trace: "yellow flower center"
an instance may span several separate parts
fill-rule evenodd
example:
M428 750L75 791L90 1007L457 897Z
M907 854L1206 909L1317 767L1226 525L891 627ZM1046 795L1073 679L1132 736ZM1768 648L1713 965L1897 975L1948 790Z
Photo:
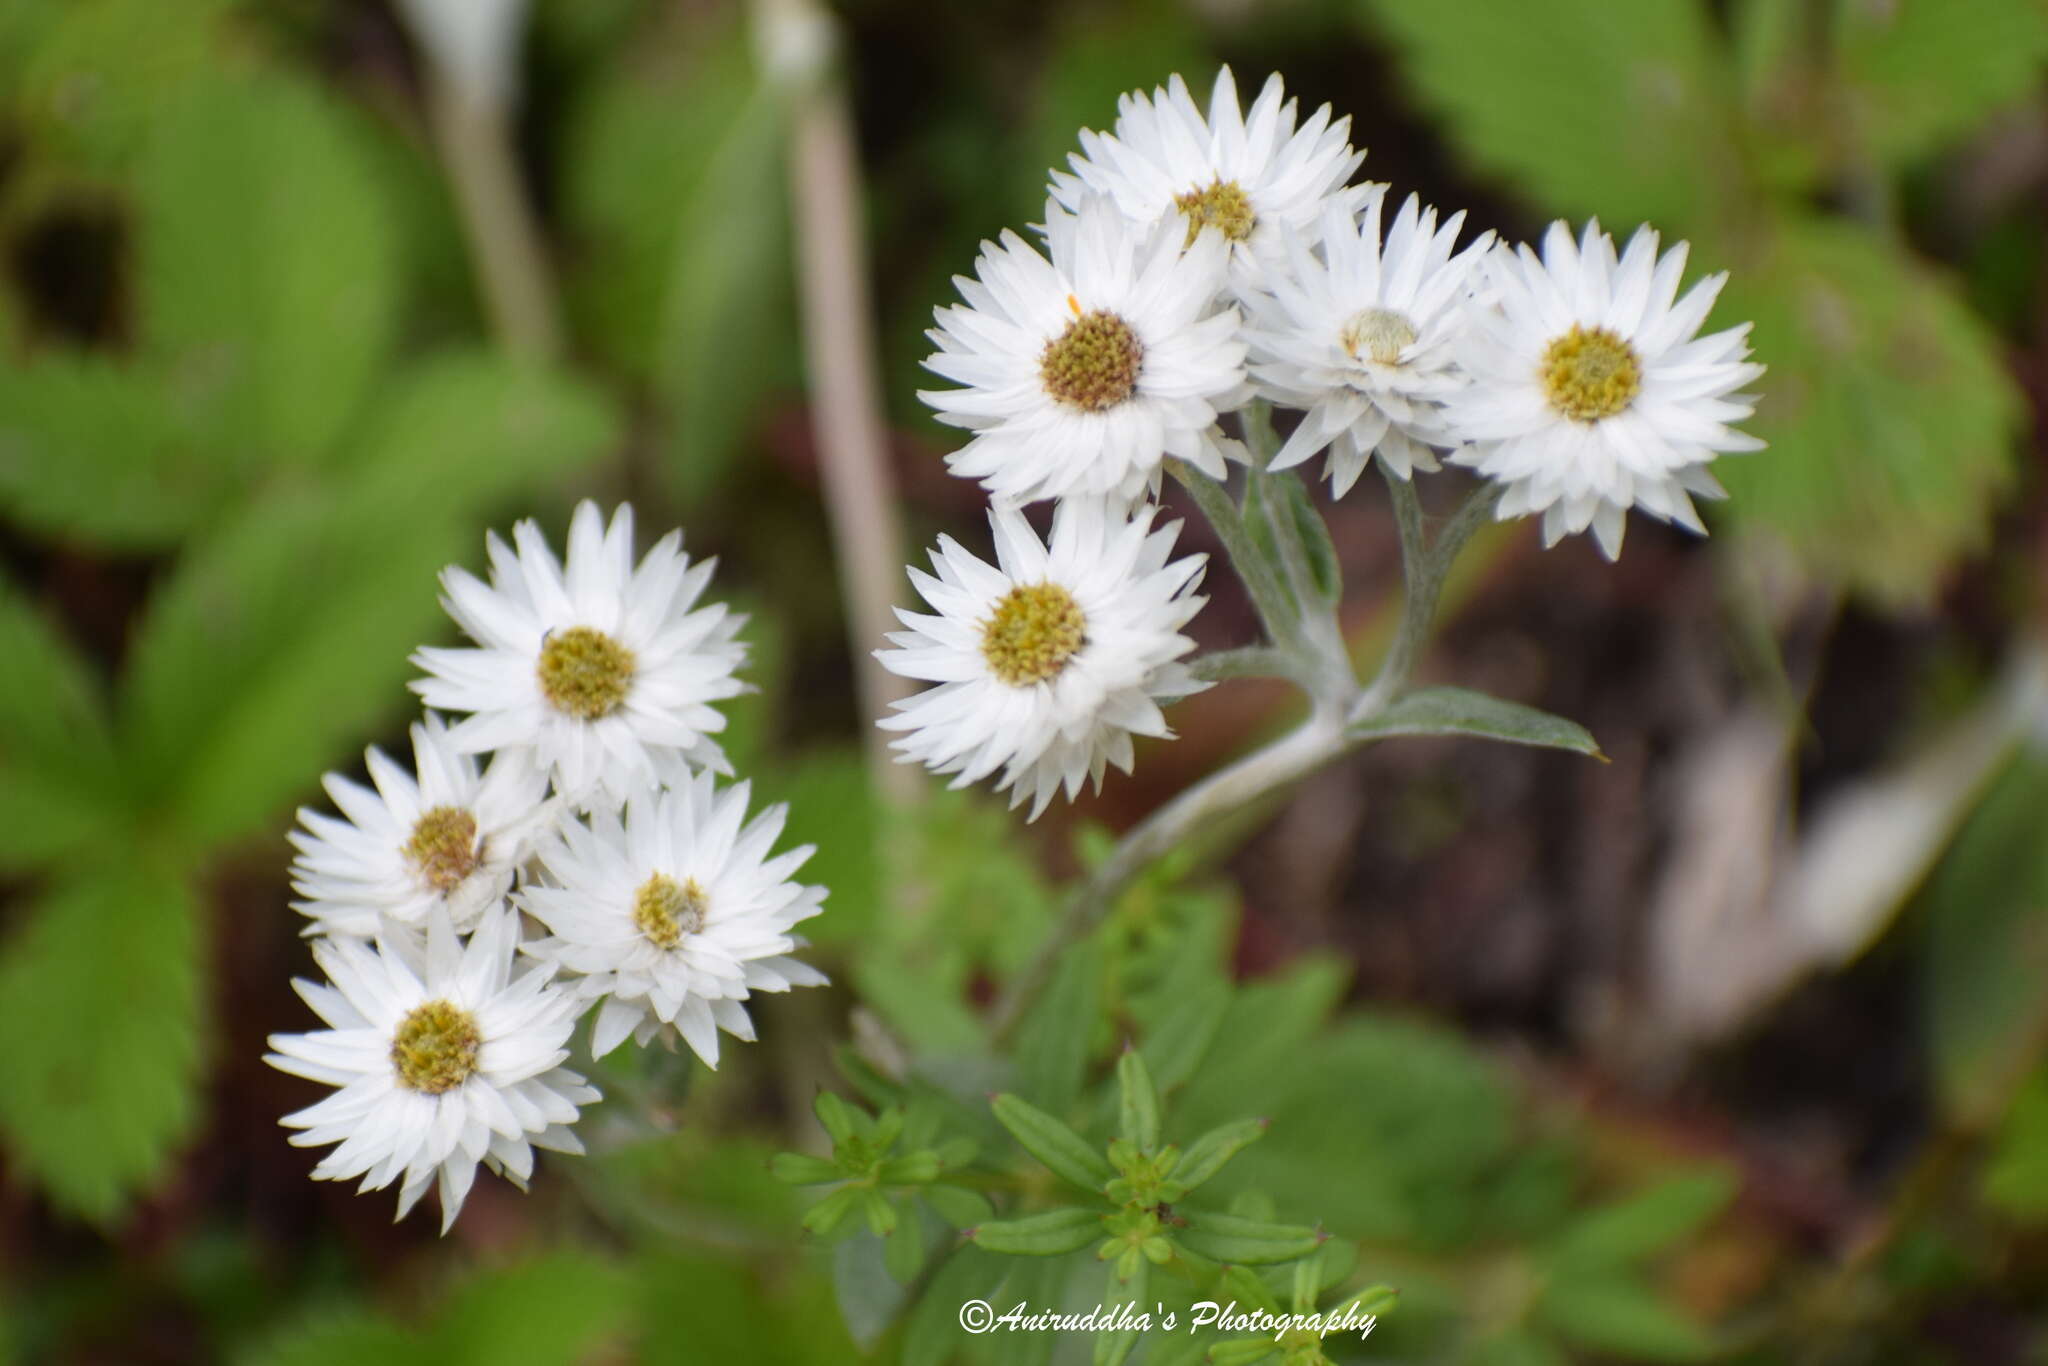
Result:
M1371 307L1355 315L1340 332L1340 343L1348 355L1356 360L1362 352L1372 361L1384 365L1397 364L1404 349L1416 341L1417 333L1407 317L1396 311Z
M1001 682L1016 687L1029 686L1054 678L1085 642L1086 620L1078 604L1066 589L1050 582L1014 587L997 605L982 628L982 654L991 671Z
M1125 402L1135 392L1143 358L1143 346L1129 324L1112 312L1097 310L1074 318L1059 337L1048 342L1041 355L1041 381L1046 392L1061 403L1086 412L1098 412ZM1070 295L1069 306L1079 310Z
M549 633L542 647L536 669L541 689L548 702L557 710L580 719L595 720L610 714L624 702L634 677L635 660L632 652L608 635L589 627L578 626Z
M476 1069L481 1038L474 1016L445 1000L435 1000L416 1007L403 1018L395 1034L390 1055L402 1086L436 1096L460 1086Z
M680 884L664 873L655 873L637 890L632 907L632 918L635 926L649 942L662 949L673 949L688 935L700 932L704 927L708 906L708 894L694 878L687 878Z
M1249 197L1235 181L1226 182L1217 177L1210 185L1189 190L1176 197L1175 203L1188 220L1186 245L1192 246L1204 227L1217 227L1230 242L1243 242L1251 236L1257 220Z
M435 891L445 893L455 890L475 869L481 858L476 821L472 813L461 808L443 806L429 809L419 817L402 852Z
M1635 350L1617 334L1605 328L1585 329L1575 323L1569 331L1553 340L1546 349L1538 372L1551 407L1570 420L1591 423L1616 415L1628 406L1641 388L1641 365Z

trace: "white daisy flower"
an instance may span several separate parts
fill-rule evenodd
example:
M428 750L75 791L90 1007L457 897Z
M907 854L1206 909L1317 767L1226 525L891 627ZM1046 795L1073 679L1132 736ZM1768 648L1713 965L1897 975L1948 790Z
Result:
M1382 244L1381 223L1385 186L1373 186L1361 222L1339 203L1325 204L1320 232L1323 256L1317 257L1304 239L1290 235L1287 268L1267 276L1268 295L1254 296L1248 339L1255 359L1251 370L1263 393L1277 403L1303 410L1304 416L1272 462L1272 469L1290 468L1328 446L1327 474L1338 497L1352 487L1376 449L1389 470L1402 478L1438 467L1430 447L1455 445L1442 416L1442 401L1462 383L1455 350L1470 310L1467 300L1477 266L1491 246L1492 233L1483 234L1463 251L1453 254L1464 214L1452 214L1439 228L1435 209L1423 209L1413 194L1404 202Z
M903 760L921 762L963 787L1001 769L997 790L1010 789L1013 807L1029 799L1034 820L1063 785L1070 800L1090 778L1099 789L1107 763L1131 770L1134 735L1171 737L1159 704L1204 688L1176 661L1194 646L1180 631L1206 601L1195 593L1206 556L1196 554L1168 564L1179 522L1152 531L1153 507L1130 520L1094 501L1061 503L1047 545L1014 507L990 512L998 563L992 567L944 536L930 558L937 577L910 569L911 579L936 616L897 610L908 631L889 635L894 646L875 655L891 671L939 685L893 705L899 710L877 724L908 733L892 744Z
M997 244L984 243L975 279L954 279L966 304L934 310L938 326L927 333L939 349L924 365L965 388L920 393L944 422L976 431L974 439L947 458L954 474L979 479L996 499L1024 501L1085 495L1133 503L1158 484L1163 455L1177 455L1220 479L1226 474L1213 425L1219 410L1236 405L1246 393L1238 313L1214 307L1223 279L1227 243L1213 234L1184 250L1181 230L1167 223L1148 230L1134 226L1105 201L1090 198L1073 214L1048 201L1045 226L1050 262L1012 231Z
M342 819L303 808L297 814L304 828L289 834L298 854L293 867L294 908L312 919L306 932L368 939L378 934L384 917L418 930L435 910L445 912L457 933L468 933L483 912L506 896L532 836L549 815L546 778L519 752L500 754L482 774L474 757L455 750L442 719L431 712L411 729L417 778L372 746L365 756L374 791L333 772L322 781Z
M789 955L803 944L791 927L819 913L826 889L794 883L790 877L815 850L809 845L769 857L783 829L787 807L772 805L747 822L748 783L717 791L708 773L663 792L642 792L626 803L623 818L606 808L592 812L588 824L567 821L538 852L550 883L527 885L518 902L552 933L525 949L578 977L573 987L584 1000L604 998L593 1028L592 1055L602 1057L632 1033L641 1044L676 1030L708 1067L718 1063L720 1029L748 1042L756 1036L743 1003L754 990L774 992L826 983L824 975Z
M1689 247L1683 242L1659 258L1657 234L1644 225L1618 260L1613 242L1593 221L1576 244L1562 221L1547 231L1541 259L1527 246L1496 250L1488 265L1499 308L1478 314L1462 359L1472 380L1448 409L1457 433L1474 444L1450 456L1506 486L1496 514L1501 519L1541 511L1546 545L1591 527L1605 556L1613 560L1622 546L1626 510L1631 506L1704 535L1689 495L1726 496L1705 466L1719 453L1760 449L1764 443L1727 425L1752 415L1755 396L1737 392L1762 374L1764 366L1747 362L1749 323L1701 338L1696 335L1727 275L1709 277L1676 299Z
M350 938L315 941L313 953L332 986L297 980L294 988L331 1028L311 1033L272 1035L266 1061L281 1070L339 1088L334 1095L282 1119L296 1146L338 1145L313 1169L315 1179L362 1179L362 1192L400 1182L399 1218L438 1180L444 1232L451 1226L472 1184L479 1161L524 1189L533 1169L533 1147L580 1154L582 1146L570 1129L582 1106L601 1098L579 1075L560 1067L581 1006L539 967L513 977L518 922L510 909L488 911L464 947L443 915L432 916L424 941L388 937L375 948Z
M515 552L493 533L488 540L490 585L453 566L442 573L443 605L480 648L421 648L412 661L432 676L411 684L429 706L471 714L449 732L453 744L465 752L528 750L562 796L579 805L601 794L616 802L647 784L680 782L700 765L727 772L723 754L710 736L724 728L725 718L711 705L745 690L733 676L746 651L735 635L743 619L717 604L694 610L716 561L690 565L677 530L662 538L634 568L632 508L621 504L607 529L594 503L585 501L575 511L569 536L566 572L531 519L514 526Z
M1218 71L1206 119L1177 73L1148 99L1142 91L1123 95L1113 133L1080 132L1083 154L1069 156L1074 173L1053 172L1051 193L1072 209L1088 191L1108 195L1135 223L1150 224L1163 218L1184 224L1184 241L1192 245L1204 228L1215 227L1231 246L1233 280L1242 292L1257 288L1269 272L1284 268L1287 230L1314 245L1327 201L1353 211L1367 190L1346 185L1366 155L1348 146L1349 117L1334 120L1326 103L1297 128L1297 102L1285 97L1281 76L1271 74L1247 117L1241 113L1235 79L1227 66Z

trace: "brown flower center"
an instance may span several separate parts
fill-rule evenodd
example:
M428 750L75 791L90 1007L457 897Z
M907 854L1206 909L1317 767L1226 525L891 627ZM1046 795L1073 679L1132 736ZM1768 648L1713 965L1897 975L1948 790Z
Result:
M1617 334L1605 328L1585 329L1575 323L1568 332L1554 339L1546 349L1538 373L1552 408L1571 420L1590 423L1611 417L1626 409L1641 388L1641 365L1635 350Z
M1048 342L1041 355L1041 380L1045 391L1061 403L1088 412L1097 412L1121 404L1135 393L1143 358L1143 346L1131 326L1114 313L1099 310L1075 317L1059 337Z
M419 817L402 852L435 891L445 894L455 889L475 870L480 860L476 820L471 812L450 805L429 809Z
M395 1034L390 1055L402 1086L436 1096L457 1087L476 1070L481 1038L474 1016L445 1000L432 1000L413 1009L402 1020Z
M589 627L578 626L549 633L539 655L537 672L543 696L560 712L585 720L595 720L610 714L624 702L634 677L635 660L632 652L608 635Z
M1085 642L1086 618L1067 589L1050 582L1015 587L999 602L983 626L981 651L992 673L1003 683L1017 687L1029 686L1055 677Z

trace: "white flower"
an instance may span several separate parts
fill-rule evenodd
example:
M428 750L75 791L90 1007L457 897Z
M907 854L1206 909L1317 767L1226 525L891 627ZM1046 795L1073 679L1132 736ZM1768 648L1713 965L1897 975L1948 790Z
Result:
M1764 443L1727 425L1752 415L1754 396L1736 392L1762 374L1763 366L1746 362L1748 323L1700 338L1696 334L1727 276L1708 277L1675 302L1688 251L1685 242L1658 258L1658 234L1644 226L1617 261L1614 243L1593 221L1575 245L1566 223L1552 224L1540 258L1528 247L1496 250L1488 265L1499 309L1480 313L1468 335L1463 361L1472 381L1449 407L1456 433L1474 444L1450 456L1506 486L1496 514L1501 519L1541 511L1546 545L1591 526L1605 556L1618 556L1629 506L1704 534L1689 495L1726 496L1705 466L1720 452L1758 450Z
M367 750L366 761L375 792L336 773L326 774L323 785L345 820L303 808L297 814L305 829L288 837L299 852L293 868L294 908L313 919L307 931L367 939L379 934L383 916L417 930L436 909L445 912L456 932L468 933L484 910L506 896L535 828L547 818L546 779L518 752L499 755L481 775L476 760L452 747L442 719L430 712L410 729L418 778L407 773L377 748Z
M755 1035L743 1003L754 990L777 992L827 981L814 969L788 955L803 943L789 931L820 911L825 890L789 880L814 849L807 845L770 858L770 849L783 830L787 807L776 805L745 821L750 786L742 782L719 793L707 773L663 793L643 792L626 803L623 818L605 808L592 812L588 824L567 821L538 853L553 885L528 885L517 898L552 934L525 947L571 974L583 999L605 998L593 1027L593 1056L604 1056L631 1032L643 1044L673 1026L708 1067L717 1066L719 1029L751 1042Z
M726 720L711 704L744 691L733 675L746 651L735 635L742 620L718 604L692 611L716 561L690 565L677 530L662 538L634 569L632 509L621 504L607 530L593 502L576 508L569 536L566 574L532 520L514 526L516 553L494 534L488 538L491 585L454 566L442 573L443 605L480 648L421 648L412 660L431 676L411 684L429 706L472 714L449 732L454 745L465 752L530 749L538 767L552 775L558 794L578 804L602 793L615 802L646 784L680 782L699 765L725 771L725 759L710 735L723 729Z
M939 348L925 366L966 388L920 393L944 422L976 431L970 443L947 458L954 474L979 479L996 499L1021 501L1087 495L1133 503L1158 482L1163 454L1185 459L1220 479L1226 474L1213 427L1218 411L1242 401L1245 383L1238 314L1214 307L1223 280L1226 244L1213 234L1183 251L1183 232L1169 223L1147 231L1128 222L1103 200L1087 199L1071 214L1048 201L1045 224L1050 262L1011 231L998 244L984 243L975 280L955 277L965 305L937 309L929 337Z
M875 654L893 672L940 685L894 704L898 711L877 724L909 733L892 744L904 760L922 762L963 786L1001 769L997 788L1011 790L1013 807L1029 799L1034 820L1063 785L1070 799L1090 777L1099 788L1107 762L1129 772L1133 757L1132 735L1171 737L1159 704L1202 688L1177 661L1194 643L1179 632L1205 601L1195 594L1205 557L1197 554L1168 564L1179 522L1152 531L1153 507L1129 520L1093 501L1061 503L1047 546L1015 508L990 512L998 563L992 567L944 536L931 556L936 578L911 568L911 579L936 616L897 610L908 631L889 635L895 647Z
M1360 222L1338 203L1326 204L1321 227L1322 256L1319 260L1304 239L1290 235L1287 267L1266 277L1270 294L1252 297L1253 377L1274 402L1304 410L1304 416L1272 463L1273 470L1289 468L1329 446L1327 473L1339 497L1356 481L1376 449L1389 470L1402 478L1437 466L1429 447L1455 445L1442 418L1442 403L1462 382L1455 349L1470 310L1467 298L1476 268L1492 244L1489 232L1453 256L1464 213L1453 214L1439 229L1435 209L1423 209L1411 194L1381 241L1384 186L1373 186Z
M432 916L423 943L399 935L381 941L377 949L351 939L316 940L313 954L332 986L296 980L296 990L332 1028L307 1034L271 1035L266 1061L284 1071L339 1088L335 1094L282 1120L298 1146L338 1145L313 1169L315 1179L361 1179L363 1192L400 1182L399 1217L403 1217L438 1176L445 1233L470 1190L479 1160L523 1188L532 1171L534 1146L576 1154L583 1149L571 1130L580 1106L600 1099L581 1076L560 1067L581 1006L540 967L512 976L518 923L512 912L501 907L485 914L465 948L442 915Z
M1177 73L1149 99L1140 91L1122 96L1113 133L1080 132L1083 155L1070 156L1073 174L1053 172L1051 191L1063 204L1075 208L1084 192L1107 194L1134 221L1146 225L1164 218L1184 226L1185 240L1192 242L1201 228L1213 226L1232 245L1232 275L1240 290L1255 288L1271 270L1284 268L1286 230L1313 244L1328 201L1353 210L1366 194L1365 187L1345 187L1365 156L1348 145L1349 116L1333 121L1327 103L1297 129L1297 101L1285 98L1281 76L1271 74L1247 117L1241 114L1234 76L1226 66L1217 75L1206 119Z

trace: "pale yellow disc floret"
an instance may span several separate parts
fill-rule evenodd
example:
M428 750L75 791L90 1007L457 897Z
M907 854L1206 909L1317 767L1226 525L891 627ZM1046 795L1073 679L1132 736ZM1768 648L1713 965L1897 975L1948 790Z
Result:
M432 1000L407 1012L396 1030L390 1055L401 1085L434 1096L457 1088L477 1069L481 1036L474 1016L446 1000Z
M1143 359L1143 347L1132 326L1113 312L1098 310L1075 317L1060 336L1046 343L1041 355L1040 372L1043 389L1057 401L1085 412L1098 412L1125 402L1135 393Z
M679 883L665 873L654 873L636 892L632 907L633 924L649 942L664 950L676 948L687 935L696 934L703 929L709 906L706 890L692 877Z
M1554 339L1546 349L1538 373L1548 401L1554 410L1573 421L1589 423L1611 417L1625 410L1641 389L1641 364L1636 351L1621 337L1607 328L1584 328L1574 323L1568 332Z
M457 888L477 867L481 857L475 816L466 809L440 805L420 815L402 851L430 887L444 894Z
M1030 686L1056 677L1085 642L1086 619L1079 605L1066 589L1049 581L1011 588L982 625L982 654L992 674L1003 683L1016 687Z
M635 659L631 651L607 634L583 625L549 633L542 647L536 669L543 696L556 710L583 720L596 720L608 715L624 703L634 677Z
M1236 181L1224 181L1218 176L1209 186L1193 188L1175 197L1175 203L1188 220L1186 245L1192 246L1204 227L1217 227L1232 243L1246 241L1253 233L1257 220L1250 198Z
M1399 362L1402 351L1417 340L1417 334L1410 320L1401 312L1380 308L1368 308L1358 313L1346 323L1340 334L1340 343L1347 354L1355 360L1362 356L1381 365L1393 365Z

